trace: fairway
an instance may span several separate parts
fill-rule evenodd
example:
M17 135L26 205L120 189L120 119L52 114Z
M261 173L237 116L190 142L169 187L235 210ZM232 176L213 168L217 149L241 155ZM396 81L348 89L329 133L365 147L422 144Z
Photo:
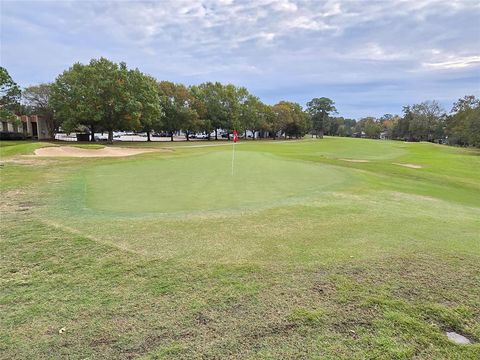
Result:
M306 139L295 141L242 141L237 144L233 176L231 145L221 142L199 148L199 142L166 144L124 144L120 147L152 147L158 151L127 157L93 158L34 157L33 151L49 143L1 142L2 215L0 321L0 358L59 358L164 359L227 358L254 359L300 358L351 359L477 359L480 355L480 151L431 144L328 137L322 140ZM453 330L469 338L473 344L460 346L449 341L444 333Z

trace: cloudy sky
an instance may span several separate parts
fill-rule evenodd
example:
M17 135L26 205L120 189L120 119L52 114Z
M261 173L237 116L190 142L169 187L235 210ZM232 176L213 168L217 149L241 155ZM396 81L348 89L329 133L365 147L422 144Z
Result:
M467 94L480 94L480 0L353 1L253 0L169 0L146 2L138 1L26 1L1 0L1 63L10 73L16 82L23 86L50 81L75 62L87 62L92 58L103 56L117 62L122 61L160 79L184 83L188 85L209 81L229 82L246 87L270 105L280 100L296 101L304 105L310 98L325 96L334 100L341 115L350 117L379 116L385 113L400 113L403 105L434 99L438 100L449 110L453 101Z

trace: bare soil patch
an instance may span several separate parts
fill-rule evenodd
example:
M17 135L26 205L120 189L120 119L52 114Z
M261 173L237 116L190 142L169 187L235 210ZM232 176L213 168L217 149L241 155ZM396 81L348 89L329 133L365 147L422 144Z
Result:
M87 157L120 157L136 155L144 153L163 151L170 151L164 149L132 148L106 147L99 149L88 149L69 146L60 146L58 147L46 147L35 150L35 155L43 157L78 157L82 158Z
M411 168L418 169L423 168L423 166L415 164L409 163L392 163L392 164L401 166Z

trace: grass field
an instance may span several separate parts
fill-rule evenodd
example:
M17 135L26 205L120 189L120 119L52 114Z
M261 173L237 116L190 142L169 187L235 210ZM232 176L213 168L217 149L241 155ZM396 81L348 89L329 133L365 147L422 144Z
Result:
M326 138L322 140L240 142L236 149L235 175L231 176L231 145L197 147L207 142L178 143L124 144L118 146L146 146L168 148L164 151L123 158L35 158L27 155L48 143L4 142L0 143L2 208L0 252L0 358L132 359L208 358L275 359L283 358L354 359L480 359L480 151L427 144L340 138ZM474 343L459 346L449 341L444 332L453 330L466 336Z

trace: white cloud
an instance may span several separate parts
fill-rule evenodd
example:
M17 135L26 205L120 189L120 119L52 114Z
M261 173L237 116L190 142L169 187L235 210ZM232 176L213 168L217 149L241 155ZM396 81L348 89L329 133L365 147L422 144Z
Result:
M272 4L272 8L279 11L292 12L293 12L297 11L298 7L297 6L295 3L288 0L275 0L270 4Z
M445 61L425 63L421 64L427 68L438 70L442 70L457 69L465 68L473 66L477 66L480 65L480 56L466 56L462 57L453 57L450 59Z
M246 85L253 91L268 88L272 97L283 89L284 93L275 96L301 101L320 92L324 95L341 96L341 92L335 93L333 83L357 89L363 84L380 84L375 88L399 89L397 94L412 93L406 88L415 82L414 91L421 95L420 77L426 85L436 81L449 81L448 85L439 88L466 93L472 92L472 83L478 88L479 43L478 30L480 3L475 1L439 1L421 0L411 1L277 0L198 0L128 1L42 1L2 2L1 62L12 71L23 85L32 82L31 76L46 82L73 63L103 55L139 68L157 77L190 83L208 80L234 81ZM292 83L299 88L292 91Z

